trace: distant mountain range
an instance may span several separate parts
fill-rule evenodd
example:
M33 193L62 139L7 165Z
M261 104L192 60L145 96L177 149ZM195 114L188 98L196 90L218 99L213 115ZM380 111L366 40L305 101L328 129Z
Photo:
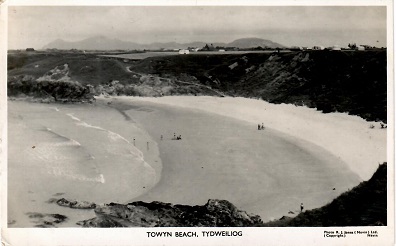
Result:
M93 50L124 50L163 49L181 49L191 47L196 47L201 48L208 44L213 44L213 46L247 48L251 48L260 46L263 47L272 47L270 48L285 47L282 45L268 40L257 38L246 38L238 39L230 43L218 43L196 42L185 43L169 42L164 43L158 42L153 43L149 44L140 44L138 43L109 38L102 36L96 36L79 41L73 42L66 41L59 39L53 41L43 47L43 49L70 49Z

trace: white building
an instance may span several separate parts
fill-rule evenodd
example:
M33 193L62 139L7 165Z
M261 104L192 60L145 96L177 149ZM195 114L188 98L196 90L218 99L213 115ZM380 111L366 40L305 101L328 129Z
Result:
M313 46L312 49L315 50L324 50L324 47L322 46Z
M179 52L179 54L189 54L189 50L185 49L180 49Z

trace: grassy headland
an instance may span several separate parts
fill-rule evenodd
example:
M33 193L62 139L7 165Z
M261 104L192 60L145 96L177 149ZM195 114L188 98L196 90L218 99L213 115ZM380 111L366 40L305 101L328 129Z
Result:
M145 96L182 95L227 95L259 98L274 103L287 103L317 108L325 113L330 112L346 112L366 119L386 122L387 102L387 66L386 50L377 50L373 51L308 51L281 53L217 54L197 54L151 57L139 61L127 59L98 56L98 54L88 54L68 52L31 52L9 53L8 58L8 89L11 96L17 89L12 85L27 76L32 76L32 80L37 79L56 67L68 64L70 70L68 74L72 81L77 81L83 85L92 85L92 94L128 95Z

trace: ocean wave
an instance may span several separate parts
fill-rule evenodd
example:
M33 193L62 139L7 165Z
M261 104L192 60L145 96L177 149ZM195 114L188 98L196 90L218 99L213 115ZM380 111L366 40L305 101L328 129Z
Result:
M89 124L87 122L83 121L77 117L70 113L68 114L66 114L74 120L78 122L77 125L79 126L96 129L97 130L104 131L108 133L108 138L113 141L116 141L121 140L127 143L133 151L130 151L131 154L136 157L142 161L144 161L144 156L142 152L137 148L127 139L121 135L112 131L105 129L101 127ZM152 168L149 164L146 165L148 165Z
M47 172L50 174L56 176L61 177L72 180L88 182L102 183L103 184L106 182L103 174L100 174L95 177L93 177L91 178L84 175L71 173L64 170L57 168L55 168L50 171Z
M57 146L81 146L81 144L77 141L73 139L70 139L70 141L64 142L55 143L52 145Z
M81 146L81 144L77 141L73 139L67 137L63 135L53 131L51 128L46 127L46 130L51 133L65 140L64 142L59 142L52 144L55 146Z
M74 120L78 121L82 121L81 120L73 115L74 114L68 113L70 114L65 114L70 117Z
M49 107L49 108L54 110L58 112L61 111L56 107Z
M84 126L82 127L92 128L103 131L107 131L107 130L97 126L94 126L82 121L78 121L80 122L76 124L79 126Z
M72 113L65 114L70 117L74 121L77 126L82 127L88 128L102 132L107 133L107 141L105 138L103 142L109 142L105 150L112 155L120 157L126 155L124 158L134 158L137 162L144 166L148 173L149 173L156 178L153 179L157 180L158 178L156 170L148 163L144 160L144 156L143 152L134 146L128 139L121 135L117 133L96 125L90 124L84 121L76 116ZM76 180L92 181L104 183L106 181L102 175L97 178L93 179L76 176L71 176L68 178L78 179ZM91 159L95 159L92 155Z

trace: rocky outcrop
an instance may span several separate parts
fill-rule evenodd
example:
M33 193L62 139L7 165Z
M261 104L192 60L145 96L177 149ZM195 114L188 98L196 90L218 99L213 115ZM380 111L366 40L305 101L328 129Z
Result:
M97 217L91 219L78 222L77 224L86 227L240 227L253 226L262 223L261 218L256 215L250 215L243 211L239 210L231 203L225 200L210 199L205 205L201 206L177 205L173 205L169 203L156 202L146 203L142 201L125 204L112 203L101 206L97 206L94 211Z
M63 206L72 208L81 209L94 209L96 206L96 204L92 202L82 201L72 200L68 200L64 198L62 198L56 201L56 202L59 206Z
M27 214L32 223L35 224L35 227L48 228L57 227L57 225L62 223L68 220L69 219L65 216L60 214L49 214L43 213L31 212Z
M79 82L73 81L66 81L62 80L58 81L50 80L37 80L32 76L26 75L14 76L16 77L9 78L7 86L8 90L8 96L41 98L46 102L92 102L94 99L93 95L90 91L89 87L81 85Z

